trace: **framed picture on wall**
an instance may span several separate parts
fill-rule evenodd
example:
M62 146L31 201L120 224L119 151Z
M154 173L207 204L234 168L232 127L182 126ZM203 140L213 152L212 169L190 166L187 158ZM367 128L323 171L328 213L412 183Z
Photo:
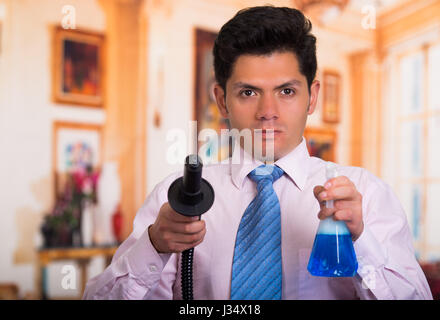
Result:
M326 161L330 161L335 162L335 152L337 136L335 131L331 129L319 128L315 128L307 127L304 132L304 136L307 142L307 147L310 155L316 157L320 158Z
M323 121L329 123L338 123L340 120L340 82L341 82L339 73L334 71L324 70L323 75Z
M89 168L95 170L100 168L102 160L102 129L100 125L84 124L64 122L55 122L53 126L53 168L56 197L63 191L69 175L75 172L86 172Z
M227 120L222 117L217 106L213 90L214 86L216 82L214 72L212 51L217 34L213 32L199 29L195 29L195 69L195 108L194 106L195 114L194 118L197 122L198 133L203 129L212 129L216 131L217 137L208 138L204 141L199 141L199 154L203 160L215 160L219 161L225 158L229 155L229 137L225 137L221 138L221 130L229 128Z
M60 27L55 27L53 33L53 46L52 50L53 60L53 68L52 91L53 100L57 103L78 105L94 107L102 107L104 102L104 61L105 39L103 35L97 33L75 30L70 29L66 30Z

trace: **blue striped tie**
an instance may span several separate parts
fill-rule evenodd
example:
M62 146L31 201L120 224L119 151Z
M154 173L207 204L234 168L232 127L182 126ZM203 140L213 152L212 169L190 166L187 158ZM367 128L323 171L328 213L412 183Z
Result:
M281 238L280 207L278 198L273 188L273 182L283 175L283 170L276 166L268 165L261 165L248 175L257 185L258 194L245 210L239 226L235 245L232 269L231 292L231 299L256 300L281 300L282 276L281 251Z

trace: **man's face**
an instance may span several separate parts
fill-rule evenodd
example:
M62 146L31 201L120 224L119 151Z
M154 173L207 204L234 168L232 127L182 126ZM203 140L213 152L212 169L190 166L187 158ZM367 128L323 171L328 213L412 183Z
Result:
M263 129L261 133L263 156L266 144L273 143L274 147L274 162L295 148L301 141L308 114L314 113L320 85L317 79L313 82L309 93L306 77L300 73L298 61L295 54L288 52L276 52L269 55L262 56L250 55L242 55L236 60L231 75L226 84L226 97L223 89L217 84L215 88L215 94L218 106L222 115L230 120L231 127L239 130L248 129L252 131L253 140L261 135L254 136L256 131ZM274 129L273 140L269 134L265 134L264 129ZM240 142L243 148L243 141Z

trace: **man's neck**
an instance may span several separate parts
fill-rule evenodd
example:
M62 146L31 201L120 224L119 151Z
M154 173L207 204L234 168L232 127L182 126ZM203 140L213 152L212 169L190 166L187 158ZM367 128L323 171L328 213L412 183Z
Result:
M274 161L269 160L265 160L264 163L267 165L273 164L276 160Z
M240 141L240 146L244 151L250 155L251 155L252 159L261 161L262 162L268 165L274 163L297 148L301 143L302 141L302 137L301 140L292 148L286 151L281 153L274 151L273 156L269 157L268 157L266 153L262 156L262 152L257 152L257 156L255 156L256 152L255 153L255 148L250 149L252 150L247 150L247 149L243 147L243 143L241 142Z

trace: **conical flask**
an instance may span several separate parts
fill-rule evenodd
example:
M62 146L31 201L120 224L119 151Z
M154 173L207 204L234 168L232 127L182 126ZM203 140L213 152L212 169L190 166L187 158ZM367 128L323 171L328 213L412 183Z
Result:
M351 277L355 275L357 271L358 265L352 241L351 235L344 221L335 221L332 216L320 221L307 268L310 273L315 276L332 277ZM335 164L328 162L326 170L327 180L336 177L337 173ZM329 209L333 207L333 201L327 201L326 205Z

